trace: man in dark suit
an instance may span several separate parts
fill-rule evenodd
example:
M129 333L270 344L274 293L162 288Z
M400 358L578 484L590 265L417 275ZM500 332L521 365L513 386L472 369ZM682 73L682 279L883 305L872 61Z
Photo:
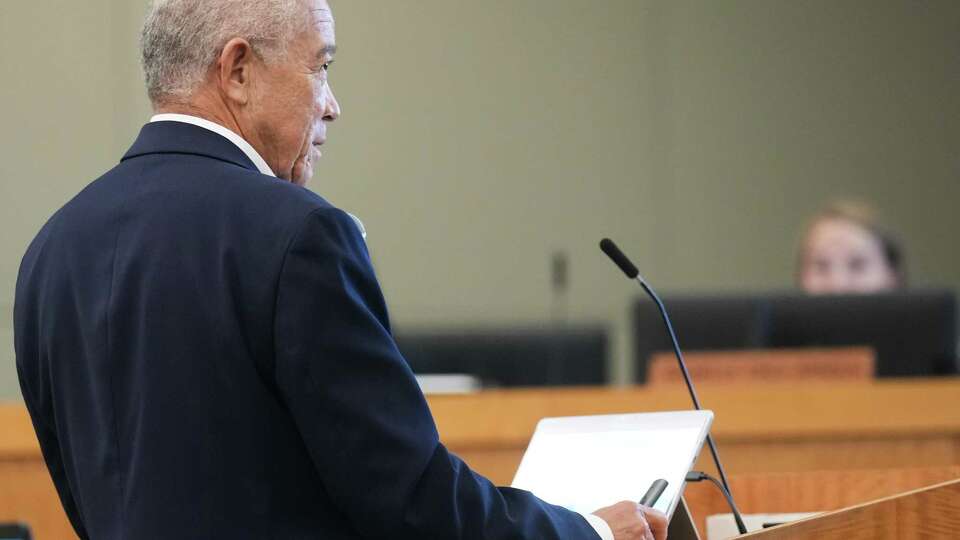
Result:
M21 385L47 464L67 514L81 539L240 538L402 538L663 539L664 516L626 501L585 516L543 502L525 491L494 487L442 446L425 400L392 339L387 312L357 221L304 187L329 124L340 114L326 75L335 49L333 18L326 1L159 0L152 8L142 33L143 61L149 94L158 113L116 167L95 181L53 216L26 251L17 283L14 338Z

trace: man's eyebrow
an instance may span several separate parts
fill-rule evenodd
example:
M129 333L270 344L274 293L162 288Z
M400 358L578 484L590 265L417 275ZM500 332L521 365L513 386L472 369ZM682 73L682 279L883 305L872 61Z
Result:
M321 59L328 55L332 55L336 53L337 47L334 43L330 45L327 45L318 51L317 57Z

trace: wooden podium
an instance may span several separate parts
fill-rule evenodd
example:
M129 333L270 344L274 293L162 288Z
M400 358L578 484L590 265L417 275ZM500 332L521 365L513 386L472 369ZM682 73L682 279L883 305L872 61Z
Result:
M846 508L799 521L736 537L763 540L785 540L815 538L825 540L888 539L895 540L954 538L960 537L960 479Z
M816 471L793 473L731 475L730 484L738 505L744 514L769 514L822 512L818 516L733 538L789 539L800 538L836 538L846 540L882 538L960 538L960 466L945 467L847 471ZM688 531L692 529L706 532L705 521L709 515L730 513L727 503L714 486L704 483L686 485L683 510L690 508L695 519L683 515L679 506L671 523L670 540L691 540L705 537Z
M733 537L733 539L784 540L807 539L837 540L878 539L902 540L921 539L948 539L960 537L960 479L958 479L868 502L804 519ZM685 500L681 500L670 522L668 536L669 540L702 540Z

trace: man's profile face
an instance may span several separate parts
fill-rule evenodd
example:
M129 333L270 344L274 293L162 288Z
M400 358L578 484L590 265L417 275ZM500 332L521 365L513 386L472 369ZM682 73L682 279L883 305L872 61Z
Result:
M339 108L328 79L328 72L335 50L334 20L327 0L309 0L309 22L305 31L293 39L285 58L273 65L265 66L264 75L260 83L255 85L252 97L254 127L263 146L260 153L278 176L303 186L312 176L314 164L321 154L319 148L326 140L326 123L333 121L339 116Z

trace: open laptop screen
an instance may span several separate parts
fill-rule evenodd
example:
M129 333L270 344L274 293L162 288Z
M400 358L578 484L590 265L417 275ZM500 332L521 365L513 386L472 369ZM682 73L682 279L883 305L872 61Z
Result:
M683 491L684 479L696 460L714 418L711 410L552 418L541 420L525 453L513 483L513 487L530 491L546 501L586 514L622 500L639 501L654 480L664 478L670 483L654 507L671 517Z

